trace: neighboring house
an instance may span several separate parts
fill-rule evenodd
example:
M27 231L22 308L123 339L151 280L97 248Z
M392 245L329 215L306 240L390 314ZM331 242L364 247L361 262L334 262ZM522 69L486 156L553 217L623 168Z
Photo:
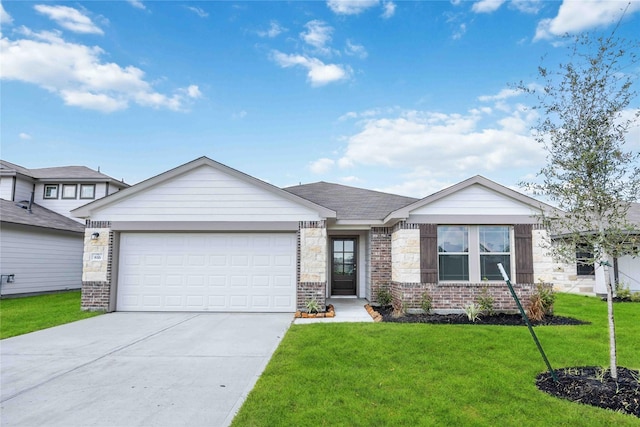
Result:
M73 215L86 220L82 303L84 309L117 311L203 311L292 312L314 298L322 305L329 296L365 297L375 304L379 290L388 288L394 297L409 309L418 309L425 292L432 296L434 310L459 310L485 288L494 296L496 309L515 309L514 303L495 264L503 263L521 297L526 299L535 289L535 281L553 265L538 244L546 235L537 225L536 214L551 207L478 175L425 198L416 199L323 182L281 189L204 157L200 158L72 211Z
M0 295L27 294L81 288L84 223L70 216L70 210L89 202L129 186L106 175L82 166L73 166L38 169L28 169L0 159L0 282Z

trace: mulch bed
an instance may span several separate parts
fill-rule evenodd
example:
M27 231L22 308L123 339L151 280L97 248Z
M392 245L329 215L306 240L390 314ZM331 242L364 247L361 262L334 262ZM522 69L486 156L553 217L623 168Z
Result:
M611 377L609 371L604 372L602 367L582 367L557 369L556 374L560 382L556 383L548 372L539 374L536 379L538 389L554 396L580 403L633 415L640 418L640 385L639 380L640 372L621 367L617 367L618 375L618 382L614 381Z
M395 317L391 306L385 307L378 307L374 309L382 315L383 322L406 323L452 324L500 325L511 326L525 326L526 324L520 314L510 314L500 313L490 316L483 316L475 322L470 321L465 314L449 314L445 315L433 314L405 314L399 317ZM558 316L547 316L541 321L530 321L533 326L553 325L578 325L590 323L573 318Z

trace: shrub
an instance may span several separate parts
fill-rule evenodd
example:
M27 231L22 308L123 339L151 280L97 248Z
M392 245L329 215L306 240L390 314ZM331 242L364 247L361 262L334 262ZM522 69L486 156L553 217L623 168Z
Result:
M632 299L632 293L629 288L622 282L618 282L615 286L616 297L623 301L631 301Z
M489 316L493 316L495 314L494 305L495 300L493 296L491 296L487 287L483 287L479 295L476 300L480 308L483 313Z
M392 300L392 295L389 289L385 288L383 288L378 290L377 297L377 302L382 306L387 306L391 304Z
M308 313L318 313L320 310L320 305L316 299L310 299L305 302L305 306Z
M480 319L481 315L481 307L474 303L470 303L464 307L465 312L470 321L475 322Z
M551 288L541 283L537 285L536 290L531 296L529 300L529 304L527 308L527 314L529 318L535 321L541 321L545 316L553 313L553 304L555 300L555 294Z
M634 292L631 296L631 301L634 302L640 302L640 292Z
M429 314L432 308L432 306L433 298L426 292L422 294L420 308L427 314Z

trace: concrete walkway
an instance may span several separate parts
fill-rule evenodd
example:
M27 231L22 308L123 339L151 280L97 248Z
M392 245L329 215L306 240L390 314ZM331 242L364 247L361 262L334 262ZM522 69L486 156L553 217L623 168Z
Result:
M331 318L298 318L293 322L296 324L322 323L341 322L373 322L372 318L365 309L363 306L369 302L365 299L357 298L337 298L335 297L326 299L326 305L333 304L335 311L335 317Z

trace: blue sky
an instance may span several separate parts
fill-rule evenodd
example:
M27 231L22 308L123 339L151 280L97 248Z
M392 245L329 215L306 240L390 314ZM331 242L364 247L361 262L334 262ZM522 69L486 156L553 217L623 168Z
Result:
M421 197L477 174L514 188L521 179L531 179L544 163L544 153L529 135L537 115L528 108L532 101L510 89L509 83L534 84L542 56L549 67L564 61L567 50L558 36L586 31L611 32L628 2L618 1L549 2L532 0L434 1L415 2L381 0L309 2L119 1L2 1L2 33L0 157L29 168L83 164L133 184L203 155L278 186L325 181ZM635 39L640 27L640 1L632 1L616 34ZM640 151L640 131L636 126L628 136L628 148ZM637 98L627 114L640 108ZM638 77L640 66L626 71Z

